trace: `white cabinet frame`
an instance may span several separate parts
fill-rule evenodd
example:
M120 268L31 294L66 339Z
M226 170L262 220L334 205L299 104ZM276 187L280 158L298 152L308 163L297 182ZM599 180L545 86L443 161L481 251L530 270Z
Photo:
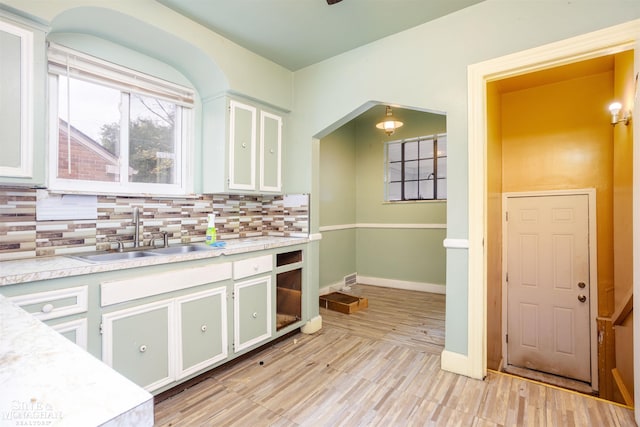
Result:
M34 103L33 94L34 73L33 54L34 37L32 32L18 26L13 25L1 19L0 20L0 31L8 33L20 38L20 114L20 146L21 150L20 157L20 165L16 167L6 166L0 166L0 176L10 177L31 178L33 175L33 125L34 121L33 112Z

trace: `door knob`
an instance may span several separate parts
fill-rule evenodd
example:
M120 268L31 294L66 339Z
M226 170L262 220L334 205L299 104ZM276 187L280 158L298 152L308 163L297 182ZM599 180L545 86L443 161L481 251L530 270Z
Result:
M584 303L586 300L587 299L585 295L580 295L579 294L578 299L581 303Z
M578 287L582 289L583 288L585 288L586 284L583 282L579 282L578 285Z

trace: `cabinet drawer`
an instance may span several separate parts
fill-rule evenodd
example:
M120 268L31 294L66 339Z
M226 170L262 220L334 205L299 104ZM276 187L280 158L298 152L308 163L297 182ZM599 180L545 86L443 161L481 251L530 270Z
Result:
M82 313L87 311L88 299L88 286L79 286L81 287L42 292L8 298L14 303L40 320L44 320L53 319L73 314Z
M222 263L202 267L184 268L166 272L119 280L101 282L100 288L101 296L101 306L103 307L119 303L189 288L215 282L231 279L231 263Z
M273 268L273 255L266 255L264 256L233 262L233 276L234 280L240 279L251 276L271 271Z

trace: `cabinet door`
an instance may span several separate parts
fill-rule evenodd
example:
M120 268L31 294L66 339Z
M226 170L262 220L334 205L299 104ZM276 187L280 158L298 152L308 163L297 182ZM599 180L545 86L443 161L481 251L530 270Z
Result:
M33 164L33 137L32 133L33 111L32 91L33 79L33 33L4 21L0 20L0 83L0 129L2 129L2 154L0 158L0 176L9 177L31 177Z
M87 349L87 334L88 330L87 323L87 319L84 318L76 320L49 325L56 331L85 350Z
M281 192L281 156L282 134L282 117L262 110L260 113L260 191Z
M234 351L238 352L271 337L272 332L271 285L271 276L267 276L236 283L234 285Z
M170 350L173 346L172 339L173 335L170 321L174 319L172 313L173 305L172 300L140 306L103 315L103 361L132 381L150 391L154 390L173 381L174 377Z
M180 324L178 331L180 347L178 354L178 379L189 375L226 358L228 354L227 323L227 297L226 286L177 299L177 313Z
M256 123L256 117L257 111L255 107L232 100L230 101L229 168L229 189L246 190L256 190L256 136L257 132Z

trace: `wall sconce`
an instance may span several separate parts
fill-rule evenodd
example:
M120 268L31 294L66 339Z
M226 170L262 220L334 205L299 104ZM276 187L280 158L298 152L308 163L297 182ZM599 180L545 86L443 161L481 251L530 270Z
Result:
M620 113L622 109L622 104L619 102L614 102L609 105L609 110L611 114L611 124L614 126L621 122L628 126L631 118L631 111L627 111L623 113L622 117L620 117Z
M386 106L386 112L385 116L382 121L376 124L376 128L384 130L388 136L392 135L396 129L403 126L403 122L395 120L392 116L392 110L390 106Z

